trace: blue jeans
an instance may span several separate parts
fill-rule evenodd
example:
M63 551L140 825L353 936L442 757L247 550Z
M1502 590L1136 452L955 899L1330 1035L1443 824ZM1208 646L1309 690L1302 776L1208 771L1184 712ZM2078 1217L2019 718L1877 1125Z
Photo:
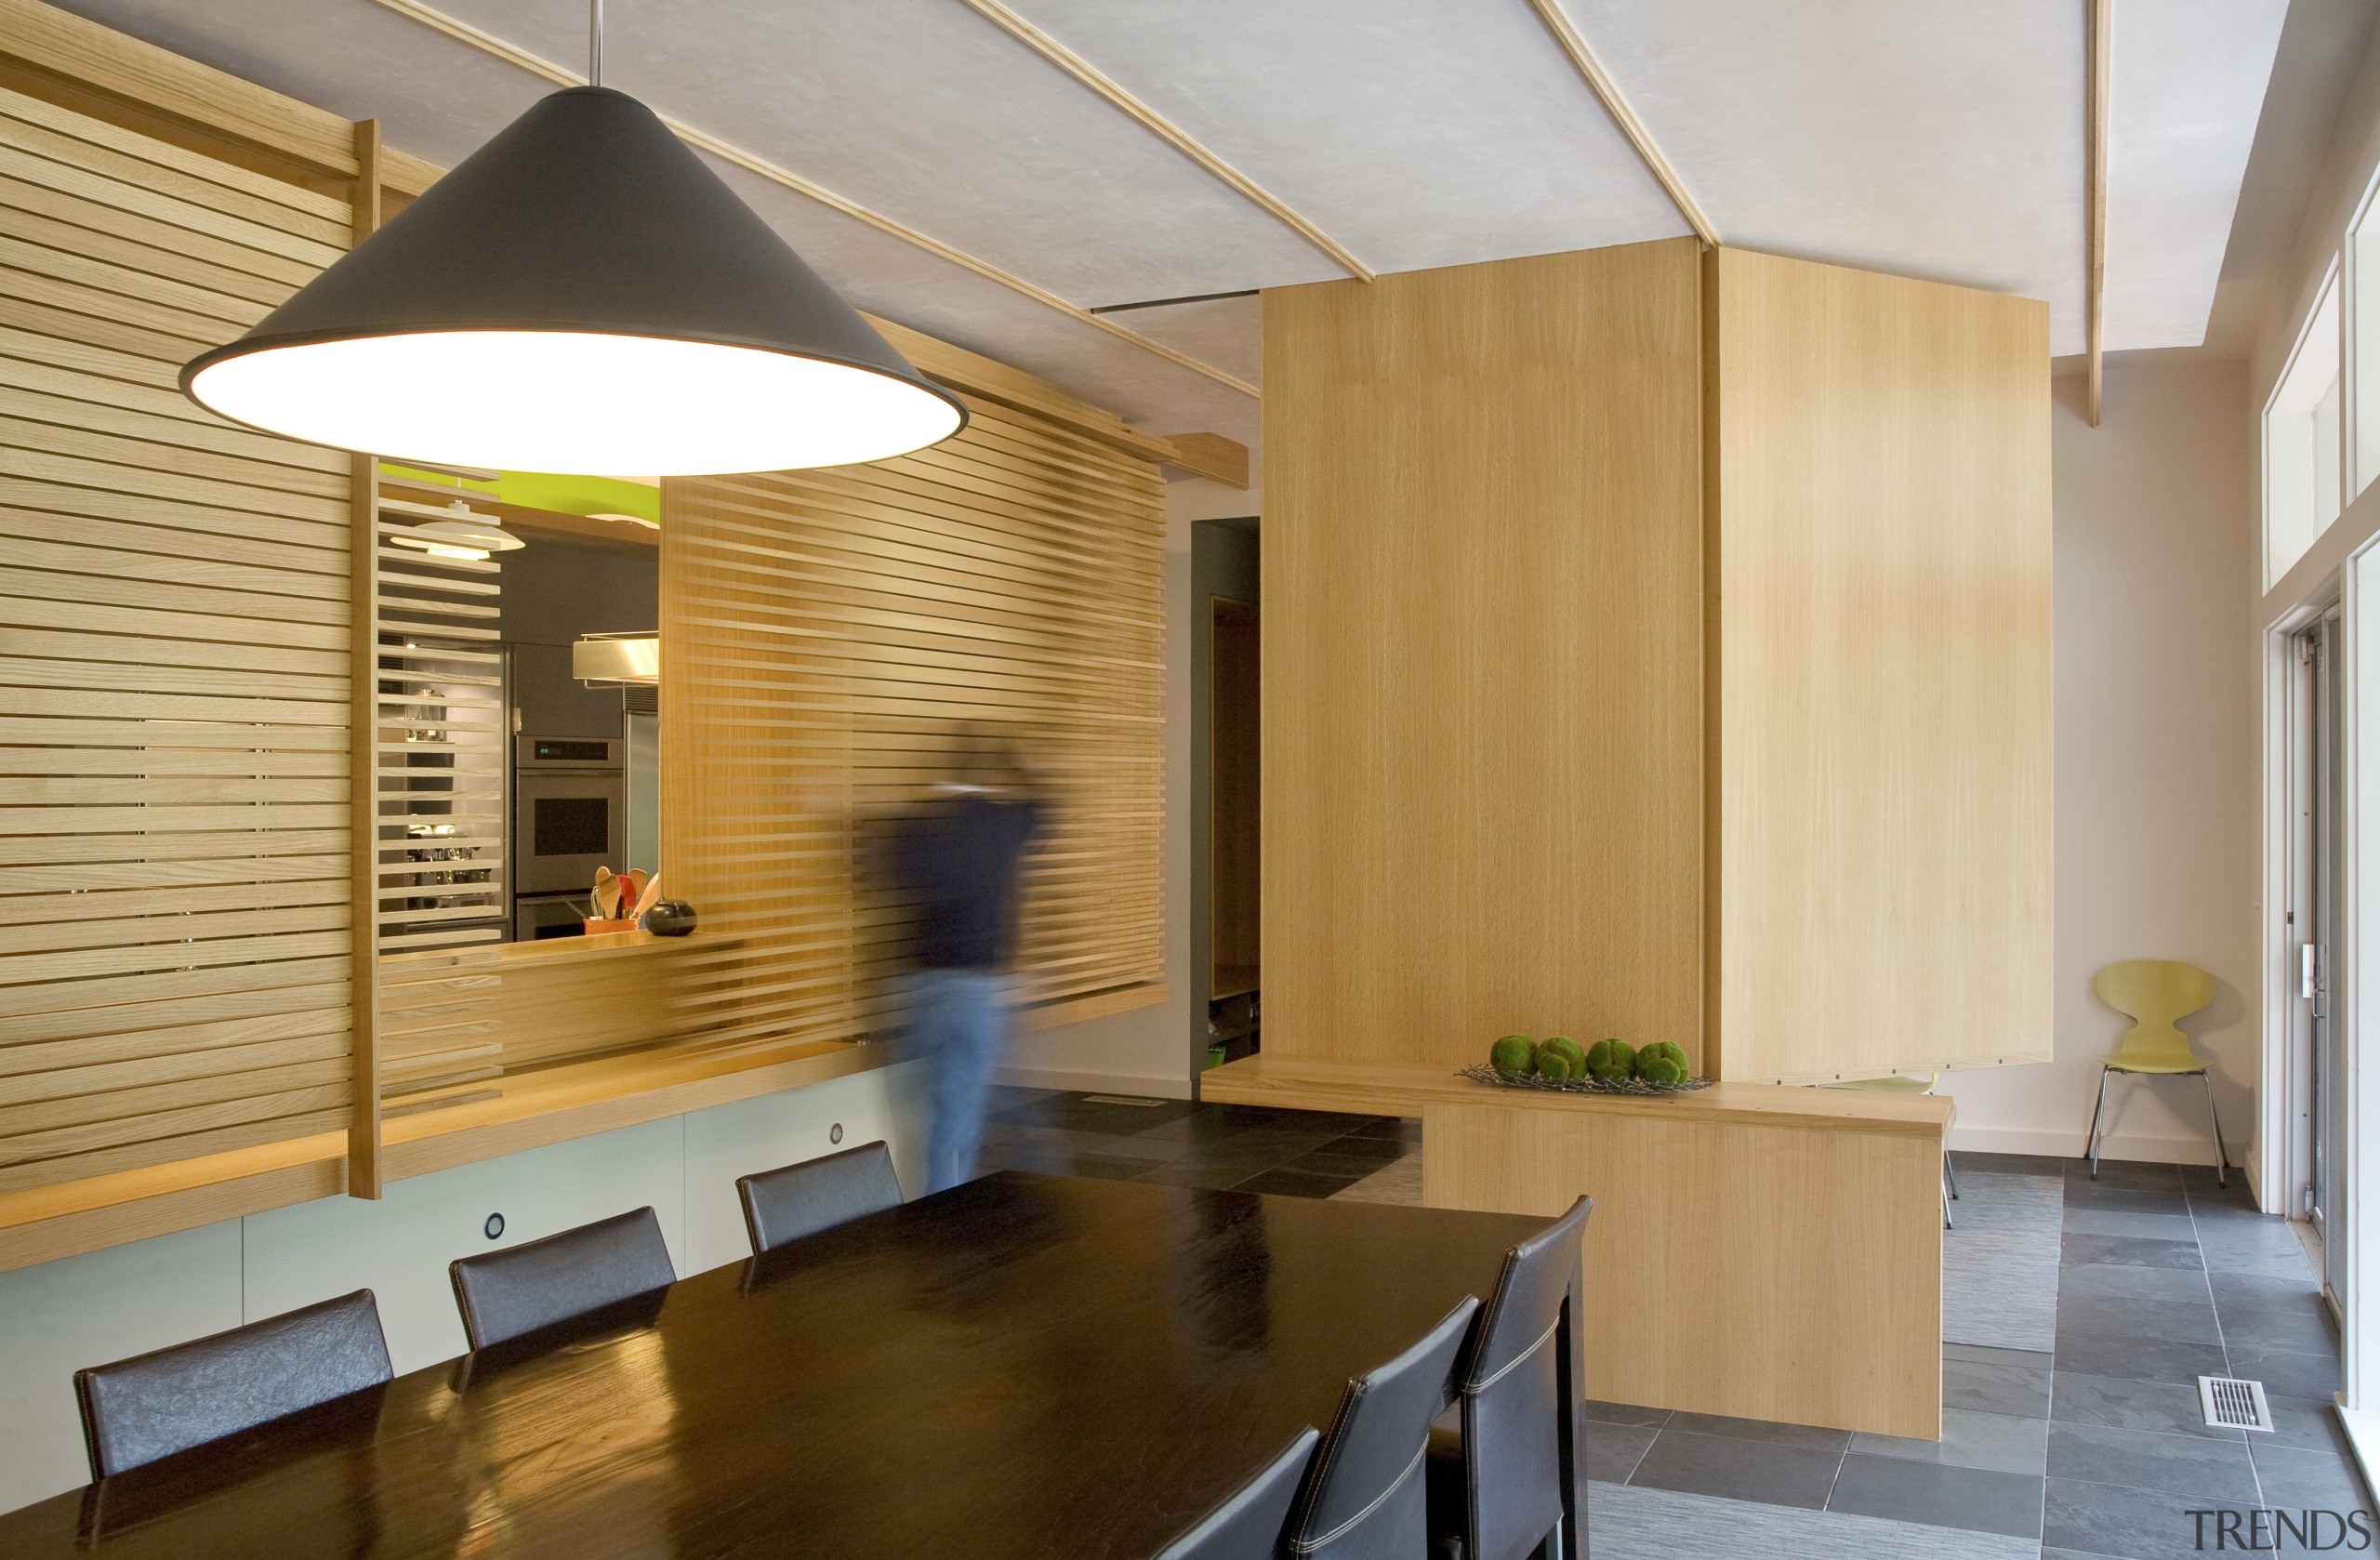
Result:
M907 999L906 1030L913 1054L924 1056L932 1070L928 1194L944 1190L972 1179L986 1114L992 1073L1007 1046L1011 1025L1010 986L1006 976L991 971L973 969L926 969L914 972L906 982Z

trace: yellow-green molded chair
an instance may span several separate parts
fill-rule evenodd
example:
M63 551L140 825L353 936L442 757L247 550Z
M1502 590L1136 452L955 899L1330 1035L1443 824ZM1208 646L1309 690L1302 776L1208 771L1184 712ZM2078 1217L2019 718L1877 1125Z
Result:
M1880 1077L1841 1080L1818 1086L1824 1088L1901 1094L1933 1094L1937 1077L1931 1074L1922 1076L1895 1074ZM1949 1203L1959 1196L1950 1153L1946 1148L1943 1154L1943 1221L1946 1230L1953 1227Z
M2196 1056L2175 1021L2206 1007L2215 996L2215 979L2202 968L2181 961L2141 959L2113 963L2099 972L2094 985L2102 1001L2136 1021L2121 1038L2118 1052L2105 1058L2087 1143L2093 1179L2098 1172L2098 1132L2110 1073L2167 1077L2198 1076L2205 1082L2211 1128L2217 1155L2218 1185L2228 1184L2228 1154L2222 1138L2207 1062Z

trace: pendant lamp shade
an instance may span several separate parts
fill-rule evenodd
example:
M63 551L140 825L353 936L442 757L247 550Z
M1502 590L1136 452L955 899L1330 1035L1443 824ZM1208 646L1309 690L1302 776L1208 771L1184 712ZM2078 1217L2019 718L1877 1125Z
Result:
M294 438L401 458L519 470L691 474L836 465L884 458L946 439L965 425L964 404L912 367L641 102L607 87L574 87L547 97L240 338L192 360L180 376L185 393L221 416Z

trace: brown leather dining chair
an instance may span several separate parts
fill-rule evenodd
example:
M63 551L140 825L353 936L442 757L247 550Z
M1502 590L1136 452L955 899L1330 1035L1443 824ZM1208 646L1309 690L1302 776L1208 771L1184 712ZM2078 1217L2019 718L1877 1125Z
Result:
M1478 1310L1477 1299L1469 1296L1405 1353L1349 1384L1291 1511L1282 1548L1301 1560L1423 1560L1429 1540L1423 1469L1431 1423L1448 1404L1452 1373Z
M390 1381L391 1368L373 1292L364 1289L184 1343L75 1372L74 1382L93 1477L98 1480L273 1421Z
M470 1349L478 1351L671 1285L677 1278L654 1210L650 1206L515 1247L451 1263L450 1275Z
M1560 1448L1565 1400L1556 1336L1570 1280L1580 1263L1580 1240L1593 1204L1580 1196L1559 1220L1508 1251L1498 1285L1482 1316L1476 1340L1456 1379L1457 1424L1434 1424L1426 1475L1433 1553L1451 1560L1523 1560L1560 1529L1564 1514Z
M762 1254L794 1240L872 1212L900 1206L903 1197L887 1144L878 1141L765 1172L741 1177L736 1183L754 1255Z
M1321 1437L1311 1425L1303 1427L1243 1485L1161 1550L1156 1560L1276 1560L1289 1509Z

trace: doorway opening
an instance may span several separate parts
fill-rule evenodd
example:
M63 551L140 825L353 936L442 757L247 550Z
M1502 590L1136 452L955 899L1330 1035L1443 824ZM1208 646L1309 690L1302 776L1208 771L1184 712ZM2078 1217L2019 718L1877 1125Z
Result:
M1207 1069L1252 1055L1262 1044L1262 645L1257 522L1251 519L1199 522L1194 529L1193 769L1192 976L1197 998L1191 1003L1190 1069L1193 1084Z

